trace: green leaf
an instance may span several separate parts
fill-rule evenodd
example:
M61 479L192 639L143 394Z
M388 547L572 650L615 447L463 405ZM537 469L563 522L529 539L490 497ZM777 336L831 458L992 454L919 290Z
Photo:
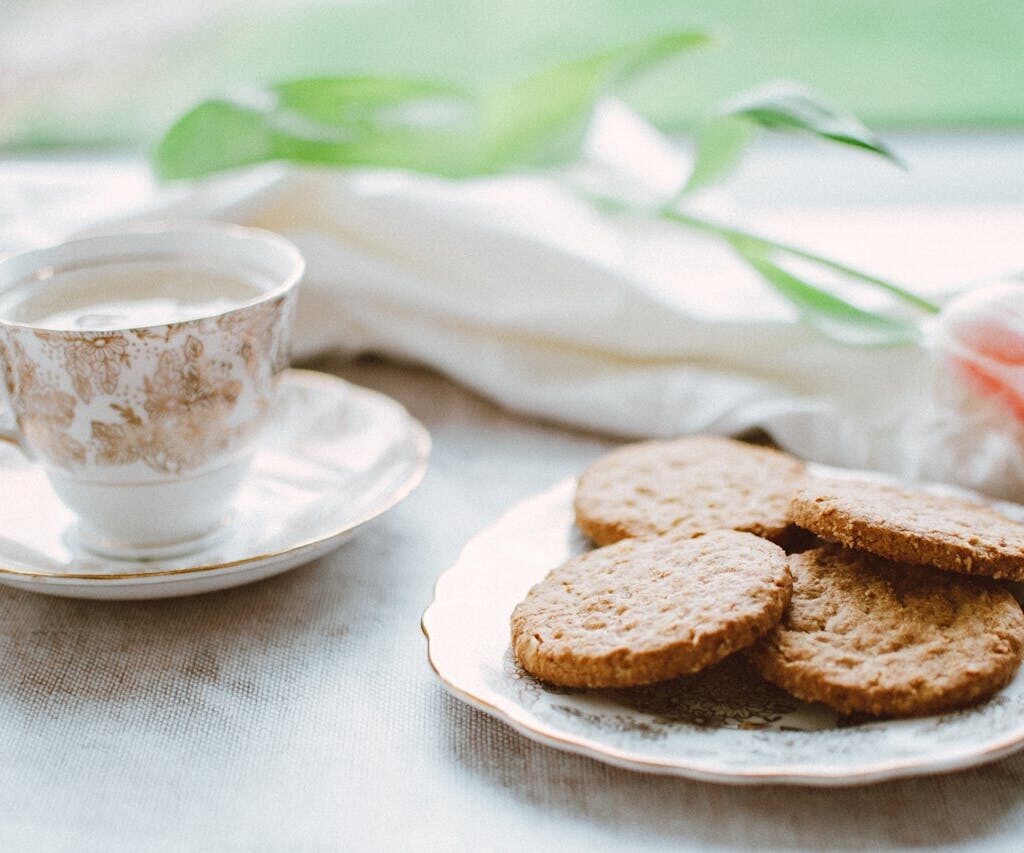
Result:
M234 167L262 162L275 156L276 148L273 131L261 113L247 106L226 100L219 99L204 102L180 119L166 134L154 155L154 167L159 177L167 178L187 178Z
M884 292L919 311L931 314L939 314L939 306L892 282L803 249L759 236L682 212L669 207L664 207L658 211L658 216L665 220L713 234L726 239L735 247L741 245L749 251L756 251L764 256L781 254L817 265L850 280Z
M378 77L315 78L278 84L250 99L219 99L202 103L175 123L159 144L154 159L157 174L165 178L190 178L225 169L278 159L337 166L362 166L412 169L453 178L492 173L518 167L543 166L572 161L580 155L589 119L598 100L607 89L642 73L667 58L708 43L704 33L685 31L651 38L550 67L519 82L479 95L437 81Z
M654 37L600 52L585 58L556 65L508 86L493 91L484 99L485 133L489 169L497 171L523 166L535 167L569 162L579 157L593 109L603 93L647 72L669 58L710 43L710 38L702 32L684 31Z
M801 278L780 266L775 259L779 257L799 260L843 277L848 285L879 290L920 312L935 314L939 312L938 306L896 284L807 251L667 207L658 211L659 219L722 237L764 280L798 309L805 321L833 340L852 345L873 346L904 344L920 340L921 328L917 322L864 309L820 286Z
M280 158L336 166L371 166L419 169L458 178L477 170L482 159L473 130L479 122L476 104L468 94L454 87L414 80L362 77L306 80L283 84L245 100L218 99L200 104L171 127L154 154L154 167L162 178L188 178Z
M758 88L732 98L719 108L715 116L697 129L694 166L688 179L673 201L725 178L735 168L755 134L757 128L796 130L808 132L826 139L868 150L885 157L902 167L902 163L888 146L853 116L828 105L807 89L793 83L781 82Z
M903 163L885 143L851 114L828 104L815 93L796 83L782 81L765 85L741 94L727 101L719 110L720 115L746 118L763 127L774 130L783 129L803 131L847 145L867 150L884 157L903 168Z
M754 126L748 121L730 116L722 116L705 123L697 129L694 164L680 195L691 193L704 188L726 177L738 164L755 133Z
M484 97L484 143L488 171L498 171L507 167L549 165L570 160L580 152L593 106L603 90L607 71L603 57L557 66L512 85L492 92Z
M920 340L920 327L912 322L865 310L819 286L810 283L792 274L770 260L762 244L740 237L733 237L728 241L741 257L771 286L798 309L804 321L831 339L844 344L859 346L890 346L912 343Z
M472 102L472 98L464 89L436 81L404 78L364 77L321 78L303 79L276 84L269 89L276 97L275 109L294 111L311 120L330 126L344 126L413 125L417 123L429 126L445 123Z

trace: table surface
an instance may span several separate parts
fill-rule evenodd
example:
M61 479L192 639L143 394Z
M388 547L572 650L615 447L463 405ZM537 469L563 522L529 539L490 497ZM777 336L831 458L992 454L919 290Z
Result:
M449 696L431 674L419 622L437 576L453 562L465 541L512 504L577 471L611 445L603 438L517 418L426 370L375 361L321 362L312 366L397 397L430 429L434 440L432 464L423 484L404 504L372 523L332 555L266 582L201 597L142 603L66 601L0 587L0 850L510 850L851 849L964 846L1006 850L1024 835L1024 755L963 773L851 789L737 788L634 773L538 745Z
M630 772L540 746L447 695L431 673L419 621L436 579L456 558L465 541L513 504L578 471L613 444L608 439L516 417L424 369L376 361L332 361L311 365L396 397L428 427L435 443L430 468L418 491L327 558L262 583L197 598L141 603L71 601L0 589L0 850L148 851L209 850L590 850L955 848L1014 850L1024 836L1024 755L963 773L851 789L735 788ZM733 185L740 207L831 204L837 197L859 205L971 203L997 205L1024 201L1021 135L900 139L913 172L882 171L872 160L839 154L833 164L818 162L814 147L766 145ZM46 238L103 209L111 174L139 196L147 190L142 174L121 163L68 163L9 163L0 168L0 252Z

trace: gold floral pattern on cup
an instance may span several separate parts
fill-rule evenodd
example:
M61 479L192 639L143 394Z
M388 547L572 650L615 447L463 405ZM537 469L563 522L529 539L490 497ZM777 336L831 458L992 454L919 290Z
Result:
M125 466L140 462L157 473L180 474L202 468L209 460L247 442L259 419L240 415L239 406L263 412L270 406L274 378L288 365L287 333L294 302L291 292L268 302L213 318L117 332L85 332L19 328L1 328L9 392L18 424L40 456L56 467L71 471L87 466ZM88 417L88 426L83 435L80 418Z
M205 548L224 530L274 404L278 376L288 364L290 329L304 267L302 256L286 239L265 231L215 223L151 223L18 254L0 261L0 295L6 294L5 313L0 313L0 438L13 442L41 465L56 496L76 514L75 543L106 558L159 559ZM41 304L56 305L57 314L18 312L38 294ZM165 300L157 312L121 312L121 306ZM114 306L113 314L89 314L87 309Z

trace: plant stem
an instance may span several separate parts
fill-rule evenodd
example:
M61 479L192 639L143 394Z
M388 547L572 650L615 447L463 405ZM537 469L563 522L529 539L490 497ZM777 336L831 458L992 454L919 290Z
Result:
M939 306L895 284L832 260L789 245L776 242L757 235L684 213L670 206L664 206L655 213L659 218L718 235L731 241L736 240L750 241L772 251L777 251L824 266L841 274L864 282L886 291L919 309L932 314L937 314L940 310Z

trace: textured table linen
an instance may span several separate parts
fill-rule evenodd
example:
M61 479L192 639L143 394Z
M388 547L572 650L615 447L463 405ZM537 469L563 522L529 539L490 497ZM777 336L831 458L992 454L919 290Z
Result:
M613 444L611 440L510 413L431 372L401 365L337 360L315 365L397 397L430 429L435 444L431 467L419 491L329 557L264 583L196 598L147 603L66 601L0 588L0 851L27 851L638 850L775 849L1018 849L1024 841L1024 755L959 774L842 790L728 787L637 774L543 747L448 696L430 671L418 622L437 576L454 561L466 540L519 500L573 474ZM83 163L9 164L0 173L0 252L51 240L102 216L113 204L142 204L152 189L139 169L115 162ZM916 148L924 175L912 203L928 205L973 197L1002 222L1024 202L1018 144L995 137L980 141L966 157L925 141ZM768 207L779 197L821 210L836 194L834 173L814 155L796 157L769 147L736 186L737 206ZM875 182L874 166L852 154L843 161L845 199L870 205L908 199L901 175ZM1018 250L978 220L985 272L998 273ZM941 254L951 281L979 268L950 242L957 231L947 223ZM851 248L824 212L808 243L835 254ZM916 258L900 243L881 272L912 273ZM885 218L863 224L885 246ZM782 232L799 224L776 212L771 221ZM924 240L916 251L935 260Z
M576 471L610 445L604 439L520 420L427 372L373 363L319 365L399 398L431 430L435 441L433 465L417 493L328 558L260 584L195 598L147 603L75 602L0 589L0 849L7 851L550 851L769 849L1016 849L1024 836L1024 755L955 775L851 789L735 788L632 773L535 744L447 695L430 671L418 622L437 574L455 559L464 541L511 504Z

